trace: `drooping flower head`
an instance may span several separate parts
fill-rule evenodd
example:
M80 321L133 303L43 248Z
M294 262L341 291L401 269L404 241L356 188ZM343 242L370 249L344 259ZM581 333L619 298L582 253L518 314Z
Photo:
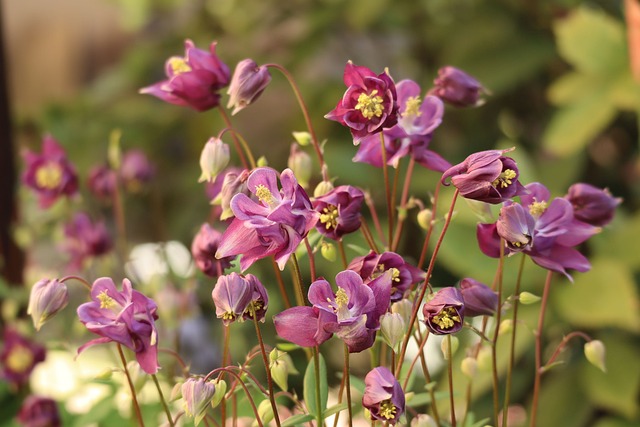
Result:
M577 183L568 188L568 192L565 198L572 204L575 218L588 224L601 227L610 223L614 216L616 207L622 202L622 198L617 198L612 196L608 189L601 189L585 183Z
M450 163L435 152L428 149L434 131L441 124L444 111L444 105L438 97L428 95L421 100L421 90L418 84L411 80L402 80L396 85L399 108L398 122L393 126L383 130L387 164L396 167L403 157L410 156L421 165L431 170L442 172L451 167ZM362 140L357 153L353 160L359 162L365 162L377 167L382 167L382 152L380 138L378 134L366 136Z
M220 97L219 90L229 85L230 73L228 66L219 59L215 51L217 42L212 42L209 48L209 52L196 48L193 42L187 39L185 43L185 53L184 57L175 56L168 59L165 66L167 80L161 81L153 85L141 89L140 93L153 95L166 102L176 105L190 107L198 111L206 111L219 105Z
M470 317L485 315L491 316L497 311L499 301L497 293L483 283L471 278L465 278L460 281L460 290L464 303L464 315Z
M42 325L50 319L67 305L68 301L68 292L66 284L55 279L43 279L36 283L31 289L27 312L32 318L36 330L40 329Z
M198 425L205 416L216 393L215 381L205 381L204 378L198 377L189 377L181 386L181 392L184 403L183 407L186 415L194 418L195 425Z
M404 261L402 257L396 253L392 252L384 252L380 254L370 251L367 255L354 258L349 265L347 269L357 272L364 280L366 284L377 278L387 271L391 272L391 302L399 301L412 284L420 283L424 280L425 272Z
M253 300L254 288L253 284L240 274L233 272L228 275L220 276L212 292L212 297L216 310L216 316L222 319L225 325L228 325L239 318L242 319L244 314Z
M155 169L146 155L142 150L137 149L127 150L124 154L123 153L119 174L126 189L134 193L138 192L155 177Z
M405 411L405 395L399 383L390 371L385 367L380 366L373 369L365 376L365 389L362 400L363 406L369 410L372 419L386 422L394 426Z
M78 316L80 320L90 332L101 336L82 345L78 350L78 354L93 345L110 342L117 342L131 349L135 354L137 360L143 370L149 374L155 374L159 368L157 357L158 336L155 324L157 307L156 303L140 292L132 289L131 282L125 278L122 283L122 291L118 291L112 279L107 277L96 279L91 288L91 302L80 305L77 310Z
M216 256L218 258L241 254L240 267L244 271L256 261L273 255L280 268L284 269L287 260L317 221L319 214L313 210L310 200L303 188L298 183L291 169L286 169L280 174L281 190L277 184L277 173L273 168L264 167L253 170L247 181L247 187L257 201L241 193L235 195L231 201L231 208L235 216L234 220L224 233Z
M438 70L438 75L434 81L434 87L429 92L429 94L437 96L447 103L457 107L475 107L483 104L484 102L480 97L485 90L479 82L474 78L460 69L451 66L447 66Z
M451 177L451 183L460 191L461 197L493 204L498 204L517 196L526 194L526 190L518 180L519 172L514 160L503 155L512 149L506 150L491 150L475 153L467 157L463 162L452 167L445 171L441 180L443 184L447 185L446 180Z
M73 268L81 268L83 262L86 259L103 255L109 252L113 245L112 240L106 227L104 222L93 222L86 213L81 212L76 214L70 223L65 224L64 230L65 238L64 247L66 251L71 257L70 263Z
M226 257L218 259L215 257L220 241L222 233L216 230L206 223L204 223L194 238L191 247L191 252L197 267L205 274L211 277L217 277L223 274L225 269L231 267L231 263L235 257Z
M3 340L5 344L0 353L0 378L15 386L20 386L27 383L30 375L33 370L35 365L45 360L45 348L17 332L14 328L9 327L4 330Z
M34 395L30 395L24 400L16 418L22 427L58 427L62 426L62 422L56 402L52 398Z
M245 278L252 290L252 297L243 315L243 319L253 319L254 314L257 320L264 323L269 301L267 292L263 284L259 281L257 277L251 274L247 274Z
M251 59L244 59L238 63L232 77L228 91L229 99L227 108L235 107L231 114L234 115L258 99L271 80L271 74L266 66L258 66L256 62Z
M344 73L344 80L347 90L335 109L328 113L325 118L338 122L350 128L355 145L359 144L361 139L368 135L380 132L385 128L393 126L397 121L397 99L395 84L387 71L377 75L367 67L354 65L350 60L346 65Z
M22 179L25 184L36 192L39 198L39 205L43 208L49 208L60 196L71 196L77 193L78 185L78 180L76 170L68 160L65 152L52 136L47 135L43 138L41 155L27 150L24 155L26 166Z
M360 226L361 216L360 212L362 203L364 199L364 193L356 187L344 185L345 186L339 186L327 193L314 199L313 203L314 209L320 213L319 219L316 225L316 229L322 234L334 240L340 240L343 235L357 231Z
M450 334L457 332L462 328L464 320L465 308L464 301L461 292L457 288L451 287L446 287L435 293L431 299L426 302L423 307L423 314L426 325L430 332L437 335Z

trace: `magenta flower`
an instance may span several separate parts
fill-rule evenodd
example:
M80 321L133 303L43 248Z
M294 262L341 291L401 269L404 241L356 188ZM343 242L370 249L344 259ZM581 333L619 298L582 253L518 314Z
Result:
M209 224L204 223L194 238L191 247L191 252L197 267L205 274L211 277L217 277L223 274L225 269L231 267L231 263L235 257L226 257L218 259L214 256L217 252L222 234L213 228Z
M224 325L228 325L240 317L242 319L244 314L248 309L254 298L254 280L250 280L237 273L233 272L228 275L218 277L217 282L212 292L212 297L216 310L216 317L223 319Z
M113 245L111 238L105 226L104 222L92 222L86 213L81 212L76 214L70 223L65 224L64 233L66 238L63 245L65 250L71 257L70 263L73 268L80 269L83 263L86 259L103 255L109 252Z
M78 354L93 345L110 342L116 342L134 350L137 361L146 373L155 374L159 368L157 357L158 336L155 324L157 307L156 303L138 291L132 289L131 282L125 278L122 283L122 291L118 291L112 279L107 277L101 277L94 282L91 289L91 302L80 305L77 310L78 316L80 320L90 332L101 336L82 345L78 350Z
M422 282L425 276L425 272L405 262L401 256L393 252L384 252L380 254L370 251L367 255L354 258L349 265L347 269L357 272L366 284L377 278L387 271L391 271L391 301L393 302L401 300L408 289L414 284Z
M438 70L438 76L434 81L434 86L428 94L437 96L447 103L457 107L475 107L483 104L485 102L479 98L485 90L477 80L461 70L451 66L447 66Z
M316 229L322 234L334 240L340 240L344 235L358 230L361 224L361 216L360 212L362 203L364 199L364 194L360 189L350 186L338 186L329 192L321 196L314 199L313 206L320 214L319 219L316 225Z
M424 320L429 331L437 335L450 334L458 332L463 326L465 310L465 305L461 291L453 287L446 287L435 293L432 298L425 303L423 307Z
M377 75L367 67L354 65L350 60L346 65L344 73L344 83L348 88L334 110L325 115L327 119L339 122L350 129L355 145L359 144L362 138L368 135L380 132L385 128L393 126L397 121L397 99L395 84L387 71Z
M45 208L49 208L60 196L71 196L77 193L78 185L77 173L72 164L67 160L66 153L53 137L48 135L43 138L42 147L42 153L38 154L27 150L24 155L26 166L22 179L24 183L38 194L40 207Z
M16 418L22 427L58 427L62 426L62 422L56 402L50 398L34 395L30 395L24 400Z
M270 72L266 66L258 66L256 62L251 59L244 59L238 63L235 70L227 93L230 97L228 103L227 108L235 107L231 114L234 115L258 99L271 80Z
M526 194L526 190L518 180L519 173L516 162L512 159L502 155L510 150L491 150L475 153L469 156L461 163L450 168L444 172L441 181L446 185L447 178L451 178L451 183L459 190L461 195L466 198L493 204L498 204L517 196Z
M132 149L123 154L119 173L125 187L130 191L134 193L139 192L143 186L151 182L155 175L155 169L144 152L142 150Z
M390 424L395 425L405 410L405 395L399 383L390 371L385 367L380 366L373 369L365 376L365 389L362 400L363 406L369 410L372 420L379 420Z
M460 290L464 304L464 315L470 317L485 315L493 315L497 310L499 301L497 293L483 283L471 278L465 278L460 281Z
M67 305L69 296L67 286L56 279L45 279L39 281L31 288L29 302L27 312L32 318L36 330L39 330L43 324L53 317Z
M103 165L95 166L90 170L87 184L90 192L99 199L104 200L111 200L115 192L118 177L117 179L117 173L107 166Z
M30 375L36 365L45 360L45 348L22 335L12 328L8 326L4 331L3 342L4 340L4 346L0 352L0 378L6 381L15 387L23 385L27 383Z
M411 80L403 80L396 85L399 108L399 116L397 124L383 130L385 141L385 152L388 165L397 166L401 158L410 156L421 165L431 170L442 172L451 167L450 163L433 151L428 149L434 131L441 124L444 111L443 102L436 96L427 96L421 101L421 90L418 84ZM369 135L362 139L357 153L353 160L370 164L377 167L382 167L382 153L379 135Z
M608 189L601 189L585 183L577 183L570 187L565 198L572 204L575 218L590 225L602 227L610 223L614 216L616 207L622 202L622 198L616 198L612 196Z
M282 187L281 191L277 185L277 173L273 168L263 167L254 170L249 177L247 183L249 190L257 199L256 201L241 193L235 195L231 201L231 209L236 216L223 235L216 257L219 258L242 254L240 265L243 272L258 260L273 255L280 268L284 269L287 260L317 221L319 214L312 209L311 203L304 189L298 183L291 169L285 169L280 176Z
M220 97L219 90L229 84L230 74L228 66L219 59L215 51L217 42L210 43L209 52L196 48L193 42L187 39L185 43L185 57L174 56L168 59L164 68L168 79L141 89L140 93L152 95L164 101L175 105L191 107L198 111L206 111L219 105Z

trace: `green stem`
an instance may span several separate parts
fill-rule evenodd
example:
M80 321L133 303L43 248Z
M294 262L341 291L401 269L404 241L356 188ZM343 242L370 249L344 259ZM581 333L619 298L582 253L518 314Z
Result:
M560 344L557 347L552 355L547 362L543 367L543 369L548 366L552 364L558 356L562 350L571 339L575 337L582 337L586 341L591 343L592 339L588 334L578 331L573 331L564 337Z
M118 351L123 367L132 396L132 401L136 415L137 420L140 427L144 427L144 422L142 416L141 410L138 402L135 389L128 369L126 360L120 343L117 343L117 347Z
M348 347L345 343L343 347L344 349L344 361L346 374L345 379L346 379L345 384L347 400L348 418L348 423L349 427L352 427L352 405L350 385L350 360Z
M255 315L255 310L251 309L253 310L253 319L259 344L262 357L266 372L267 382L269 393L269 398L277 427L280 427L281 425L274 393L273 386L273 382L269 366L268 356L267 356L258 322L257 318Z
M170 411L165 399L160 385L156 375L154 373L152 376L155 385L158 391L159 396L168 421L170 426L172 427L175 425Z
M306 305L305 300L302 281L303 281L297 258L294 252L291 255L291 263L293 270L294 287L295 291L297 305L302 306Z
M230 361L230 352L229 348L230 340L230 328L227 324L222 327L224 328L223 359L223 367L229 366ZM226 425L226 399L223 397L220 403L221 419L222 426L225 427Z
M319 351L319 347L315 345L313 353L315 376L316 405L317 409L317 415L316 413L318 427L324 426L323 414L323 410L321 401L320 384L320 374Z
M378 249L373 236L370 229L369 228L367 223L365 219L361 219L361 231L371 250L372 250L377 253L378 253Z
M499 396L499 383L497 363L497 343L499 335L499 328L501 320L502 295L504 263L504 253L505 243L504 239L500 239L500 256L498 265L497 278L498 310L497 308L495 316L494 334L492 340L492 345L491 349L492 355L492 373L493 395L493 399L494 419L497 423L499 416L500 407Z
M448 378L449 392L451 411L451 423L452 427L456 427L455 404L453 384L453 366L451 342L451 335L446 335L447 343L447 348L448 370Z
M348 265L347 260L344 245L342 240L338 240L337 242L343 266L346 270Z
M252 162L251 165L248 163L244 153L241 147L241 143L238 137L236 132L232 132L232 137L234 144L235 149L239 156L242 164L245 169L251 169L255 168L255 162ZM229 118L224 109L220 104L218 110L226 125L226 127L232 130L234 129ZM245 144L244 148L249 156L250 156L253 161L253 157L248 147Z
M535 427L537 419L537 410L539 401L540 385L542 370L542 332L544 324L544 320L550 291L550 286L553 273L550 269L546 277L542 298L537 328L535 332L535 366L534 387L530 421L530 427Z

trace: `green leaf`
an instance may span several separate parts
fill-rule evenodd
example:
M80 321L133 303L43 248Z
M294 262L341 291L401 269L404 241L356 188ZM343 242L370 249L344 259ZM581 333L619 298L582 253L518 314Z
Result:
M547 91L547 97L550 102L555 105L563 105L572 104L591 92L594 87L600 87L609 80L601 77L601 76L585 74L578 72L569 72L556 79L550 86Z
M329 408L323 413L323 417L326 418L339 412L348 408L347 404L348 403L344 402L333 406Z
M631 269L640 269L640 258L635 251L630 249L635 247L640 240L640 212L631 217L624 217L619 211L614 221L604 232L592 237L590 241L594 250L595 255L601 254L613 259L617 260Z
M623 420L625 419L606 417L608 418L600 419L592 426L595 427L637 427L637 420L635 421Z
M314 416L313 416L309 414L299 414L288 418L280 424L283 427L298 426L308 422L314 419Z
M316 415L326 407L328 398L327 370L325 361L321 354L319 354L319 376L320 382L319 387L320 393L321 407L317 408L316 391L316 380L314 360L313 358L310 360L305 372L303 393L306 406L311 414Z
M610 75L615 72L626 68L628 63L627 54L627 47L624 28L622 23L597 10L584 7L580 7L566 18L556 22L554 29L560 55L577 69L590 74Z
M636 332L640 330L640 313L637 308L639 299L634 279L625 265L616 260L603 258L593 260L591 272L582 274L576 273L574 277L576 282L572 285L559 285L553 291L552 298L558 313L573 325L577 327L598 329L610 326Z

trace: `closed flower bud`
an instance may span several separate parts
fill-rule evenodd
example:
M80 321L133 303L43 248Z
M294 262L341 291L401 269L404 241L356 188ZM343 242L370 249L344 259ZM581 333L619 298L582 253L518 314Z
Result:
M255 101L259 97L271 80L271 76L266 66L258 66L256 62L250 59L244 59L238 63L235 70L227 93L230 95L227 108L233 107L232 116Z
M328 193L334 189L334 188L333 184L329 181L322 181L315 187L313 195L315 198L320 197Z
M208 140L205 144L201 153L200 159L201 175L199 178L198 182L212 182L218 174L225 169L229 162L230 156L229 147L227 144L223 143L221 139L213 137Z
M308 153L301 150L296 143L291 144L290 153L288 160L288 166L294 173L299 183L302 187L307 188L312 174L312 160Z
M604 226L611 222L614 216L617 205L621 203L623 199L613 197L608 189L602 189L583 183L578 183L571 186L565 198L572 204L574 212L574 217L579 220L594 226Z
M418 212L417 217L418 224L425 230L429 229L431 225L433 217L433 213L431 209L423 209Z
M470 278L466 278L460 281L460 292L461 292L465 307L465 316L493 315L498 307L498 294L489 288L489 287L478 281Z
M335 247L332 243L323 242L321 245L321 255L327 260L331 262L335 261L337 256Z
M477 369L478 364L476 359L472 357L467 357L462 360L460 367L461 372L468 378L471 379L475 376Z
M447 66L438 70L438 75L434 82L434 88L429 91L430 95L437 96L447 103L457 107L473 107L481 105L485 102L479 98L485 90L477 80L461 70L451 66Z
M270 423L274 418L273 410L269 399L263 399L258 406L258 415L264 426Z
M444 360L449 360L449 351L452 358L454 356L459 347L459 340L454 336L449 335L441 341L441 349L443 356Z
M41 326L66 306L68 302L68 293L67 286L56 279L49 280L45 279L36 283L31 290L27 312L31 316L36 330L40 330Z
M184 403L183 408L187 416L194 418L194 424L197 426L205 416L211 402L215 394L216 388L215 384L211 381L206 381L202 378L190 378L180 386Z
M593 340L586 343L584 347L584 353L586 358L590 363L604 372L606 372L606 366L605 362L606 356L606 349L604 345L601 341L597 340Z
M406 299L401 300L396 302L392 304L391 309L392 313L397 313L401 315L406 326L410 320L413 308L412 302Z
M410 426L413 427L437 427L437 423L435 421L431 416L424 414L420 414L418 415L412 419Z
M125 187L129 191L133 193L137 193L155 177L155 169L143 150L133 149L123 153L121 166L119 172Z
M252 301L253 293L253 288L246 279L233 271L231 274L218 277L217 282L212 292L212 298L216 308L216 314L218 318L222 318L225 325L228 325L233 322L239 317L242 317Z
M505 319L500 323L498 333L499 335L503 335L509 333L513 330L513 320L511 319Z
M269 165L267 158L264 156L260 156L257 161L256 163L257 167L265 167Z
M387 313L380 317L381 330L380 331L385 342L396 352L398 344L402 341L405 333L405 322L400 314L396 313Z
M39 426L54 427L58 427L62 426L62 421L55 401L49 398L35 395L29 395L24 401L16 417L16 418L20 425L27 427L35 427Z
M291 358L287 353L275 349L271 351L269 356L270 360L270 369L273 380L284 391L288 391L288 376L298 374L298 372L295 367Z
M529 292L524 291L526 292L521 292L519 296L519 301L523 304L528 305L537 303L541 298L540 297Z
M223 399L227 390L227 385L224 380L216 379L213 383L215 386L215 391L213 396L211 400L211 404L212 408L217 407Z
M294 131L292 134L297 143L301 145L302 146L306 146L310 144L311 142L311 134L308 132L298 132Z

